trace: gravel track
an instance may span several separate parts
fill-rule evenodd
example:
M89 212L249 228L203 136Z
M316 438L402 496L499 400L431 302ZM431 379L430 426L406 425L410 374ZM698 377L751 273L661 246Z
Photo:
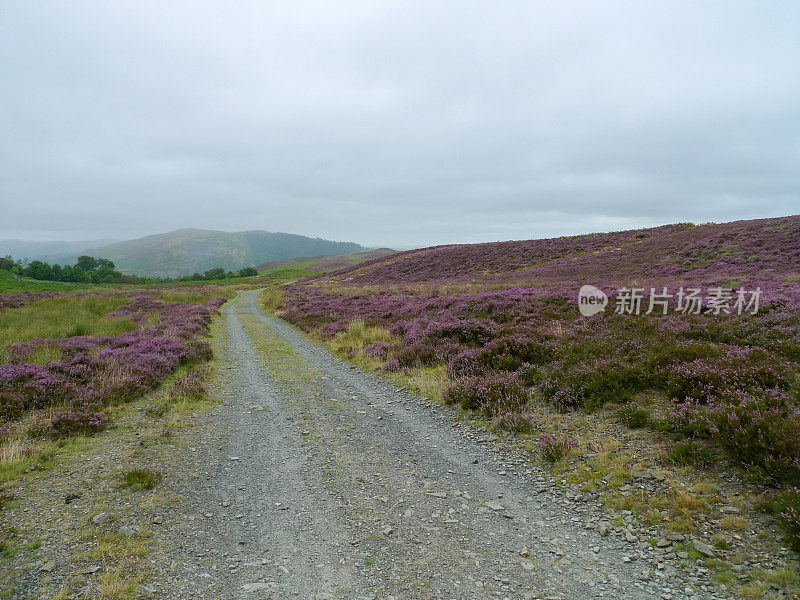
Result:
M597 506L567 498L544 472L495 447L495 437L454 423L449 411L432 408L380 377L355 368L314 343L289 324L263 313L257 306L257 292L245 292L223 308L226 331L219 382L224 403L211 414L212 426L194 428L198 476L186 481L180 493L187 501L181 515L163 533L171 541L169 577L158 584L160 598L438 598L622 598L631 599L713 597L702 590L685 590L687 575L670 566L660 570L653 567L654 549L620 530L604 536L585 525L602 519ZM291 385L271 376L242 321L246 317L287 343L315 376Z

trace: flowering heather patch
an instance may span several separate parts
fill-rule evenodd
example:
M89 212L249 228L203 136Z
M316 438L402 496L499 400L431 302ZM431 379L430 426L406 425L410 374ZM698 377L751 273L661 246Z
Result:
M211 358L211 349L207 342L195 338L206 333L212 314L225 302L223 297L202 304L184 303L164 304L145 294L135 296L108 316L127 317L141 328L115 336L78 336L70 338L44 340L40 339L10 345L10 354L20 361L44 343L62 349L62 359L42 365L24 364L0 364L0 419L8 421L17 419L31 410L55 408L43 433L59 436L97 431L105 425L107 418L104 409L109 405L128 401L156 387L164 377L172 373L182 364ZM181 385L190 391L195 383L188 380Z
M552 463L562 459L568 453L570 449L578 447L577 440L565 437L561 437L554 434L545 433L540 436L539 447L541 453L545 460Z
M495 416L509 412L519 413L523 411L529 396L527 391L520 383L515 374L495 374L487 377L470 377L457 380L443 392L443 400L448 404L457 404L466 409L481 410L489 416Z
M2 510L5 505L16 498L16 494L10 491L0 491L0 510ZM2 540L0 537L0 550L2 550Z
M57 297L57 296L61 295L55 292L40 292L36 293L26 292L25 293L13 294L0 294L0 310L7 308L12 308L26 305L40 299Z

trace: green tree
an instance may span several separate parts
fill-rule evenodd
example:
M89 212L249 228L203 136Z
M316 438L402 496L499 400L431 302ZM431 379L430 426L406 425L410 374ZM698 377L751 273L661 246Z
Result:
M18 266L18 262L13 259L9 254L4 257L0 257L0 269L7 270L11 270Z
M98 266L98 261L94 258L90 256L84 255L78 257L76 266L84 271L88 271L95 270Z

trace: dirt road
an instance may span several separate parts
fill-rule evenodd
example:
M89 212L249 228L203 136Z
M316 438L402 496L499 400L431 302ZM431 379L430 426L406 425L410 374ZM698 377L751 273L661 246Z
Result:
M454 425L450 413L432 408L377 376L360 371L310 341L291 326L258 310L256 292L245 292L223 309L226 329L219 386L225 402L213 413L213 425L198 431L194 454L200 467L180 492L187 500L183 516L163 532L172 543L167 579L157 582L158 598L444 598L659 598L712 597L699 588L685 589L687 581L670 567L660 570L650 563L655 551L645 542L609 524L610 534L603 535L585 525L600 522L599 511L589 502L566 497L549 478L526 462L496 451L493 435Z

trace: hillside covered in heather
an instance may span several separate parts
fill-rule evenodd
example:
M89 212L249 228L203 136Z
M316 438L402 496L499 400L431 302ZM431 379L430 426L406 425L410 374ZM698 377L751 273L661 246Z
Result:
M593 281L624 282L631 279L660 281L665 280L725 281L744 280L773 281L796 274L800 268L800 215L780 218L698 225L683 223L652 228L557 238L461 245L437 246L404 252L351 267L319 278L329 283L353 285L441 283L516 283Z

